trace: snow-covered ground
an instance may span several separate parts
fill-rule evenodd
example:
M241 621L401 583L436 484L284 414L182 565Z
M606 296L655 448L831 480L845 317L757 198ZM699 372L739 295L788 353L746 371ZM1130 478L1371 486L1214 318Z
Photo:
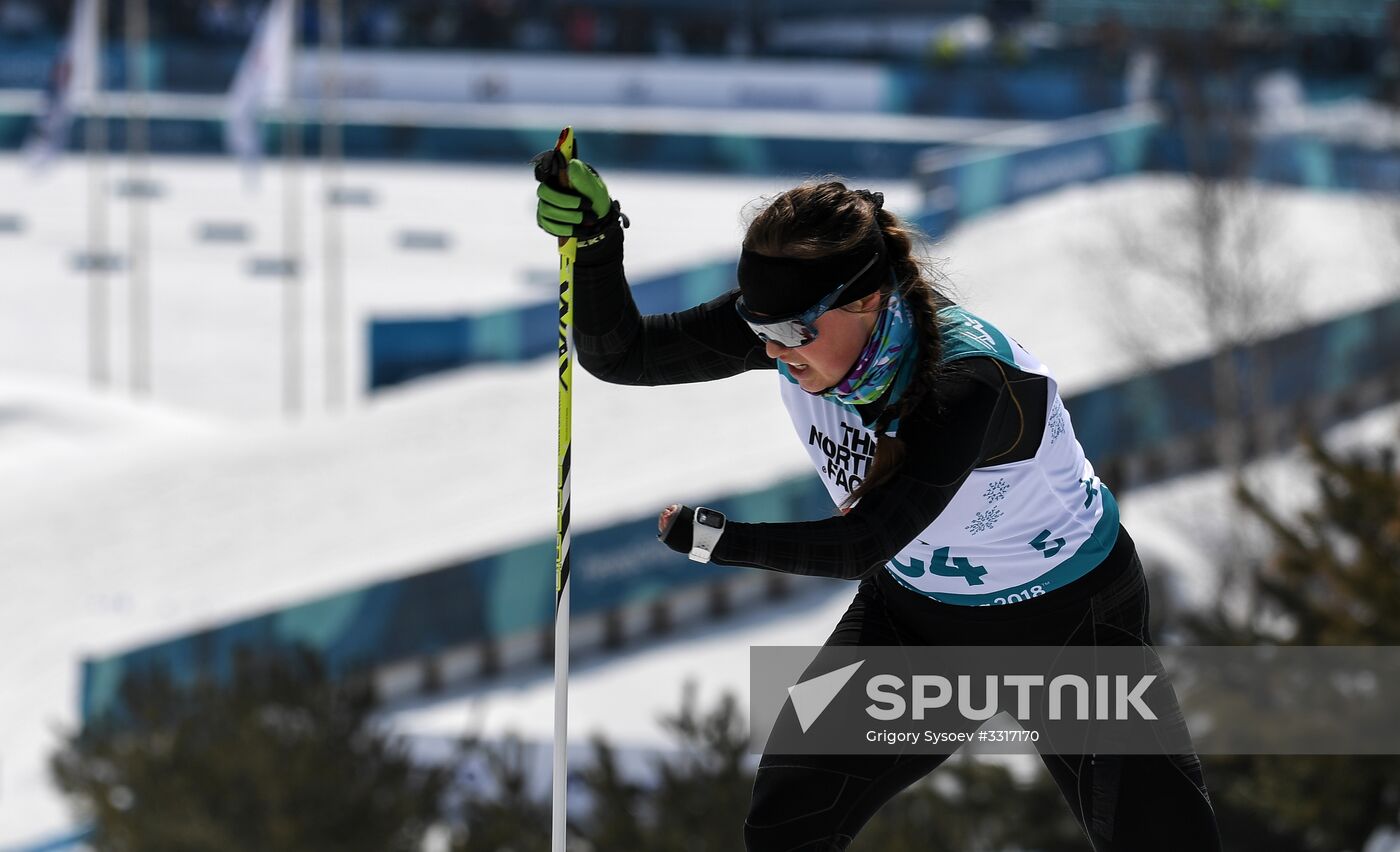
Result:
M152 170L167 192L153 207L155 382L153 401L135 405L118 391L95 394L85 389L84 277L68 259L84 243L84 173L73 162L32 186L10 161L0 161L0 207L21 203L28 230L0 236L0 640L0 845L62 828L69 818L47 781L44 762L59 729L76 724L79 659L291 602L548 535L554 521L554 375L545 362L434 377L358 403L346 414L279 421L277 285L243 274L248 256L278 253L276 171L264 172L262 195L244 196L237 172L219 162L157 161ZM522 170L353 166L346 182L375 190L379 208L345 210L352 330L372 313L483 309L549 296L554 252L530 220L533 184ZM582 530L650 513L667 502L762 486L807 468L766 375L748 375L709 385L653 389L615 388L581 375L575 397L574 523ZM1106 308L1105 266L1085 266L1109 237L1108 223L1126 216L1150 216L1181 188L1170 179L1140 178L1060 193L974 221L937 248L960 297L1043 356L1071 392L1134 370L1137 356L1094 327ZM844 592L676 635L658 646L579 665L571 715L577 737L598 728L633 744L659 741L656 713L678 707L680 679L696 674L705 703L723 689L745 688L749 644L818 644L844 606ZM777 187L767 183L618 173L605 176L635 222L628 236L629 271L634 277L735 254L742 205ZM1350 198L1275 194L1279 251L1297 251L1320 273L1305 280L1303 314L1318 318L1364 307L1390 294L1388 261L1377 254L1365 205ZM527 675L487 695L403 714L405 730L458 731L474 718L491 731L548 732L548 685ZM1141 541L1192 555L1166 513L1145 494L1125 500L1124 517ZM255 222L255 246L212 248L195 240L197 222L234 219ZM395 245L402 227L450 231L454 247L445 255L404 254ZM319 224L308 203L308 283L313 306L319 286ZM122 280L114 278L115 353L124 353ZM1172 355L1198 354L1205 339L1172 333ZM912 210L913 188L884 185L894 210ZM113 202L110 234L124 240L123 201ZM1212 566L1204 556L1189 587L1204 588ZM308 346L308 376L317 375L315 333ZM360 341L352 334L356 370L363 361ZM713 447L713 452L676 452L675 447Z

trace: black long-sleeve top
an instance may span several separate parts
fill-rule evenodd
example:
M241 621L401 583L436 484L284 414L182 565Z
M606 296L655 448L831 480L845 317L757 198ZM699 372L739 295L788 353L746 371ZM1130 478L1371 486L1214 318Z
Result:
M1033 457L1043 432L1048 386L1044 377L1025 373L983 356L959 361L960 370L949 375L936 394L901 419L898 434L906 448L905 459L891 479L870 491L846 513L819 520L788 523L728 523L712 557L717 563L765 568L795 574L859 580L884 564L928 526L947 505L972 469L988 464L1001 464ZM615 226L604 241L579 251L575 267L574 337L580 365L602 380L620 384L651 385L705 381L728 377L751 369L775 369L762 344L735 311L736 290L680 313L640 316L627 283L622 264L622 230Z

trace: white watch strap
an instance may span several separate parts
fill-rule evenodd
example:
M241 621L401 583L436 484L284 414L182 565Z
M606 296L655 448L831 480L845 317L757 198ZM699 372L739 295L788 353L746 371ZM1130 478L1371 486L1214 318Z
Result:
M692 521L692 547L689 553L689 558L694 561L708 563L711 559L713 551L723 532L723 527L718 529L698 523ZM701 510L697 509L697 513Z

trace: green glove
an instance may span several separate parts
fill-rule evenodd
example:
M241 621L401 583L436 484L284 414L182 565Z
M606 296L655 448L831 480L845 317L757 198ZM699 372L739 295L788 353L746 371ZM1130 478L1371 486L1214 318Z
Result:
M564 238L579 238L581 247L597 241L611 224L621 219L624 228L629 224L619 204L610 197L605 183L591 166L578 159L569 160L565 167L562 155L551 149L534 158L536 180L541 181L537 191L537 225L552 236ZM570 188L562 189L557 178L562 166L566 171Z

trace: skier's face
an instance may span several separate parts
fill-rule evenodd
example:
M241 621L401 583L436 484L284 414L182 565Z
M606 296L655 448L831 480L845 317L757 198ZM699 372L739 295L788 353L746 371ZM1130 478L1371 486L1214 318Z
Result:
M764 345L768 356L784 362L802 390L816 395L834 386L849 373L860 353L868 341L879 316L878 307L881 296L875 293L845 307L828 311L813 322L818 332L817 338L804 346L791 349L771 340Z

